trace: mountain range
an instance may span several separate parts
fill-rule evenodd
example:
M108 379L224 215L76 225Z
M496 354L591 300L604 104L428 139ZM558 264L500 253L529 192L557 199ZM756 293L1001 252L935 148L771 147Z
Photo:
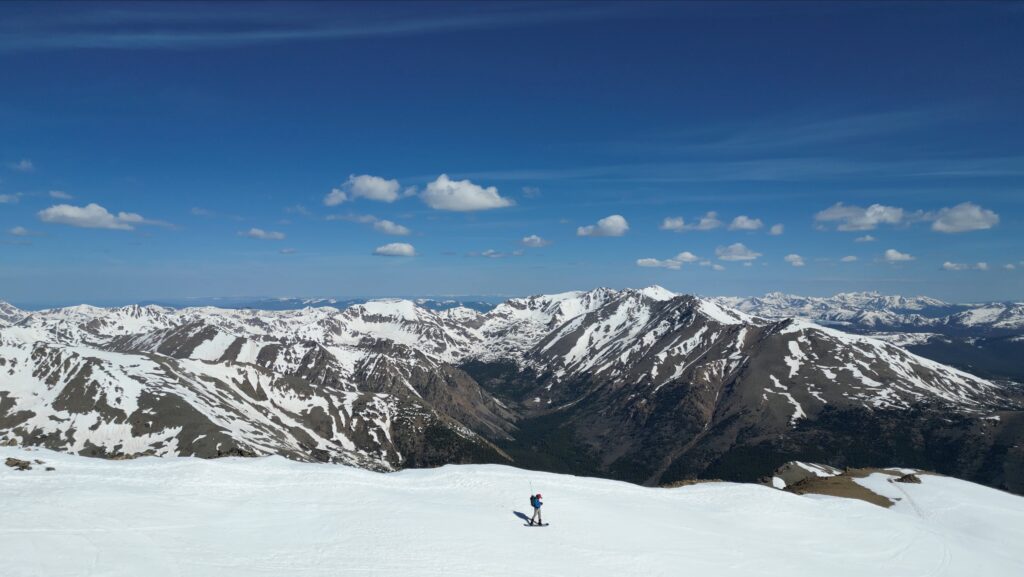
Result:
M697 477L755 481L789 460L813 461L838 467L901 464L945 473L1024 493L1024 422L1019 391L1010 383L986 379L914 354L891 342L794 318L770 318L799 306L812 312L842 309L810 300L798 306L781 297L751 301L699 298L652 287L622 290L601 289L510 299L485 311L457 306L436 311L405 299L283 310L142 306L110 308L79 306L25 313L7 305L0 308L0 442L122 459L145 454L215 456L279 454L296 460L340 462L377 470L473 462L496 462L554 471L605 476L654 485ZM886 305L928 316L944 306L930 299L903 299Z

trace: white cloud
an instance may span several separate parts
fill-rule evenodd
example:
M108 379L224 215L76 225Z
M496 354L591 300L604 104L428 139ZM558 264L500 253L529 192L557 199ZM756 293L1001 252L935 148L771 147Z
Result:
M350 193L353 198L360 197L382 202L392 203L400 197L399 192L400 186L397 180L392 179L390 180L375 176L369 175L350 175L342 187Z
M403 236L410 234L411 230L404 226L385 219L378 220L373 223L373 228L378 231L386 234Z
M703 231L712 230L721 226L721 222L717 217L717 212L710 211L698 220L697 224L686 224L683 217L666 217L660 227L663 230L668 230L676 232L691 231L689 230Z
M1012 263L1009 263L1005 265L1004 264L1004 268L1008 270L1015 270L1017 266Z
M841 258L841 262L855 262L859 259L857 258L859 257L851 255L849 256L845 256Z
M670 260L661 260L653 258L642 258L636 260L636 265L642 267L657 267L675 269L680 268L681 264Z
M893 249L887 249L884 254L884 260L891 263L900 262L911 261L916 258L909 254L900 252L900 251Z
M293 254L297 253L297 250L293 248L283 248L278 251L280 254L287 255Z
M34 165L32 161L28 159L23 159L19 161L11 163L8 166L13 170L21 172L31 172L35 169Z
M428 184L420 196L427 205L434 209L461 212L487 210L511 206L515 203L510 199L500 196L496 187L482 187L467 180L456 181L449 178L446 174L442 174L434 181Z
M413 245L406 243L390 243L377 247L372 253L377 256L402 257L410 257L417 256Z
M327 206L336 206L349 200L347 193L338 188L334 188L323 198L323 204Z
M191 214L195 216L206 217L210 217L214 215L214 212L210 210L198 207L193 207L190 211Z
M521 241L522 244L528 247L534 248L538 248L546 246L551 242L537 235L528 235L530 236L523 237Z
M728 246L724 246L717 247L715 252L717 257L721 260L730 261L746 261L756 259L762 255L749 249L742 243L735 243Z
M947 233L955 233L989 229L999 223L999 216L994 212L969 202L965 202L950 208L943 208L935 215L935 219L932 225L932 230Z
M252 228L247 231L242 231L238 233L238 235L256 239L267 240L282 240L286 238L286 234L275 231L268 231L258 228Z
M480 252L468 252L466 256L475 257L493 258L493 259L509 257L520 256L523 254L521 250L517 250L510 253L503 252L492 249L490 249Z
M63 200L69 200L73 198L73 196L66 192L58 190L51 190L48 194L51 198Z
M540 196L541 192L539 188L531 186L523 186L522 190L524 197L529 198L535 198Z
M972 264L968 263L956 263L947 261L942 264L942 269L949 271L977 270L984 271L990 270L987 262L980 262Z
M619 237L624 235L629 229L628 223L624 217L618 214L614 214L599 220L596 224L579 227L577 229L577 236L609 237Z
M684 251L672 258L663 260L652 258L643 258L636 261L637 266L646 267L653 267L666 268L676 270L681 268L684 263L692 263L701 259L689 251Z
M20 199L20 194L0 194L0 204L12 204L17 203Z
M790 264L795 267L801 267L805 266L805 262L802 256L795 254L789 254L784 257L784 260Z
M324 197L323 202L326 206L335 206L357 198L365 198L371 200L390 203L395 201L404 196L414 195L416 191L415 187L411 187L400 193L400 185L397 180L368 175L349 175L348 179L339 188L334 188Z
M873 230L880 224L898 224L903 221L904 211L900 208L875 204L866 208L838 203L816 214L814 218L816 222L839 222L837 229L841 231L858 231Z
M872 242L876 240L876 238L870 235L863 235L865 236L858 237L853 240L856 242L861 242L859 243L868 242Z
M403 225L398 224L386 219L380 219L372 215L361 215L350 214L346 215L328 215L324 220L333 221L347 221L356 222L364 224L372 224L374 229L378 231L386 234L402 236L411 234L411 230Z
M715 263L717 264L712 264L712 269L716 271L721 271L725 270L725 266Z
M22 226L16 226L8 230L8 234L15 236L29 236L32 234L29 230Z
M784 224L775 224L770 228L769 233L770 235L775 236L782 235L784 231Z
M68 225L85 228L95 228L117 230L133 230L135 225L145 224L167 226L164 222L148 220L136 213L120 212L116 215L109 212L103 207L93 202L83 207L64 204L52 206L37 213L38 217L44 222Z
M735 217L727 229L732 230L759 230L763 225L762 219L752 218L745 215L740 215Z

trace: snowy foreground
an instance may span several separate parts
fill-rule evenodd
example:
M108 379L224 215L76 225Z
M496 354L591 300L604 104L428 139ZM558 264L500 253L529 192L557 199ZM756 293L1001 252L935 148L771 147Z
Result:
M391 575L400 576L597 575L743 576L983 575L987 577L1024 575L1024 498L950 478L924 476L922 485L892 484L880 473L863 480L874 491L901 499L891 510L844 498L795 495L756 485L710 483L674 489L651 489L613 481L531 472L500 466L456 466L382 474L347 467L297 463L278 457L216 460L143 458L131 461L98 460L45 451L2 447L0 457L45 461L28 472L0 466L0 573L6 576L178 576ZM547 528L527 528L514 512L527 513L530 482L545 496Z

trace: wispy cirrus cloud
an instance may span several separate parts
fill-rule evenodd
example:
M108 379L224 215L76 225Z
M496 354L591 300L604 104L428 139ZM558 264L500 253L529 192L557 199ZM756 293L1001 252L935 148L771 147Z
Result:
M72 4L60 11L27 9L9 16L0 24L0 50L6 52L61 49L184 50L330 40L397 37L516 26L524 24L593 19L628 13L621 6L609 5L590 6L567 3L550 6L527 4L499 4L464 6L457 3L441 8L421 6L416 3L390 5L386 9L370 10L356 3L322 4L315 7L299 4L256 3L244 11L219 9L216 5L206 7L200 15L158 4L120 5L116 7L84 4Z

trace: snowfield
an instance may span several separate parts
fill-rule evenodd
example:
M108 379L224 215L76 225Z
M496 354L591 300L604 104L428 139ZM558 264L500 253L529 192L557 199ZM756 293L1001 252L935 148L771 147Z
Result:
M298 463L279 457L205 460L189 458L113 461L3 446L0 457L46 461L29 472L0 466L0 569L5 576L281 576L285 575L420 576L743 576L983 575L991 577L1024 575L1024 499L957 479L925 475L920 485L890 483L884 474L875 474L862 481L873 490L902 499L890 510L855 500L821 496L800 496L757 485L709 483L673 489L651 489L620 482L526 471L502 466L456 466L382 474L349 467ZM514 512L527 513L530 484L545 497L546 528L528 528Z

